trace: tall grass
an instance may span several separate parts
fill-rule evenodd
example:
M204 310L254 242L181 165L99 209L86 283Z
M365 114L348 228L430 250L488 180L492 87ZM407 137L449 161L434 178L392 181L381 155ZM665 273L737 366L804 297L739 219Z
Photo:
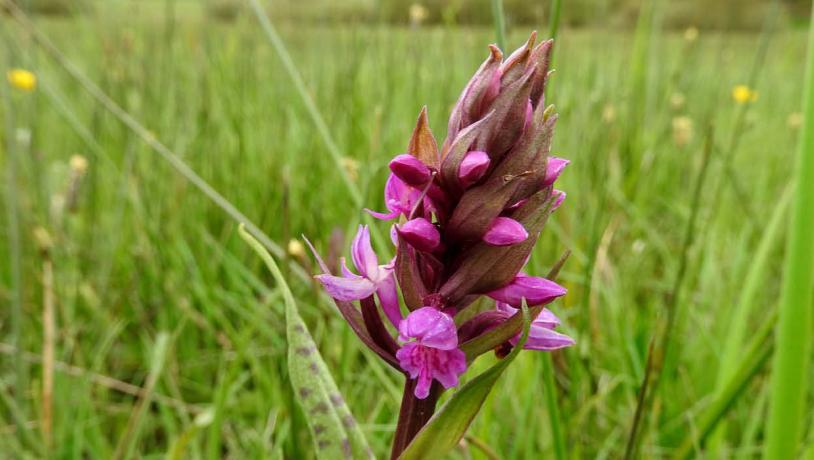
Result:
M812 10L812 24L809 31L803 98L803 127L800 136L794 170L795 192L792 204L792 213L788 237L779 309L779 317L771 383L769 418L767 424L767 439L764 454L765 459L792 458L797 456L805 418L808 393L806 384L810 367L814 300L812 289L814 282L814 211L814 126L814 10Z
M36 306L41 305L36 250L29 235L48 207L38 191L60 192L69 155L80 151L90 158L88 176L53 250L57 325L55 346L53 456L112 455L130 426L133 456L151 457L182 451L185 457L307 458L312 454L305 424L288 384L280 291L235 233L235 221L152 151L151 138L161 143L266 233L281 252L288 246L284 236L306 234L326 254L344 249L347 231L359 221L358 209L306 106L255 18L243 16L228 24L208 22L178 2L175 23L123 2L93 15L67 20L37 20L37 24L81 73L146 129L146 139L114 118L15 24L2 19L15 64L36 70L43 90L31 95L11 93L1 116L32 132L33 149L18 159L16 197L4 187L2 201L18 205L22 299L19 343L11 344L10 311L0 310L0 381L11 382L19 362L39 376L42 327ZM566 246L574 251L560 278L570 293L552 308L579 345L551 355L551 367L536 354L521 353L471 428L471 442L451 458L485 458L491 450L503 458L553 458L563 445L568 458L619 458L627 432L643 374L648 340L676 270L690 208L687 187L699 167L700 135L681 147L673 140L672 117L689 116L698 128L707 113L726 139L737 111L728 92L749 71L757 36L703 32L688 56L682 36L662 32L651 45L663 68L683 69L674 80L659 71L642 74L650 90L648 116L642 117L640 150L633 152L647 167L633 196L624 186L637 172L622 165L631 100L619 92L629 84L631 34L620 31L559 29L553 89L546 97L561 112L553 152L573 161L560 180L569 198L550 223L529 263L528 272L542 276ZM275 26L340 152L357 163L354 182L365 206L381 209L387 159L404 150L420 106L427 104L435 136L443 138L448 109L494 39L493 28L306 27L281 20ZM743 231L746 220L729 188L724 190L714 217L688 259L682 332L674 337L674 374L663 380L642 433L641 456L666 457L705 419L727 315L760 242L760 235ZM786 118L798 108L801 80L795 76L804 55L803 34L789 29L777 34L776 52L767 54L759 100L745 109L745 127L732 170L748 188L753 210L773 207L786 184L793 142ZM375 452L386 453L398 407L396 376L374 363L305 276L289 280L304 318ZM6 383L0 390L0 450L12 457L40 456L37 410L42 405L38 381L31 379L18 404ZM763 431L753 420L761 407L742 395L727 403L728 441L746 455L762 448ZM172 331L163 370L156 374L150 405L138 412L159 332ZM778 291L778 258L768 257L765 285L754 302L767 305ZM0 269L0 304L12 299L12 272L5 262ZM7 213L0 220L0 259L12 256ZM529 31L514 29L505 38L511 48L523 42ZM289 255L303 275L311 272L308 259L295 252ZM747 381L747 395L766 393L760 378ZM561 424L552 424L545 406L557 409ZM676 108L669 97L680 91L687 102ZM773 169L764 167L767 151L776 159ZM756 328L760 318L749 316L746 329ZM283 194L291 205L284 223ZM488 356L472 374L494 363ZM702 200L702 217L713 208ZM165 40L168 26L176 40Z

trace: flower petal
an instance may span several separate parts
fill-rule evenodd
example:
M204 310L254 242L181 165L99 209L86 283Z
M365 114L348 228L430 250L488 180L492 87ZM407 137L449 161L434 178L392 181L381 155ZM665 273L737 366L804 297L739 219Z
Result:
M399 324L402 320L402 316L400 307L398 294L394 274L391 273L390 275L378 283L376 292L379 298L382 309L394 327L398 328Z
M501 288L487 293L488 296L500 302L504 302L518 309L522 304L524 298L528 305L532 306L536 305L547 304L559 297L565 295L566 289L554 282L544 278L518 274L509 284Z
M413 155L406 154L397 155L389 164L389 167L393 174L400 178L404 183L415 186L421 186L427 183L431 178L431 171L424 163Z
M378 259L371 246L369 230L368 226L364 225L360 225L353 241L351 253L354 264L361 275L374 281L377 281L375 277L378 273Z
M491 161L487 153L482 151L469 151L464 157L459 166L458 175L461 185L465 188L481 179L488 168Z
M425 252L431 252L437 249L441 243L441 236L436 226L426 219L418 217L405 223L398 228L398 231L407 242L417 250Z
M571 161L564 159L556 157L549 157L547 163L545 176L543 182L543 187L547 187L553 185L556 180L564 169Z
M456 348L449 350L441 350L429 347L416 342L410 342L405 344L396 352L396 356L402 369L406 371L412 379L417 379L414 391L415 396L421 400L428 396L433 379L438 380L446 389L458 385L458 376L466 370L466 356L462 351Z
M398 216L402 213L399 211L392 211L388 213L383 213L375 211L366 208L363 210L375 218L382 220L390 220Z
M456 387L459 383L458 376L467 370L466 355L458 348L450 350L434 350L436 355L436 362L433 371L433 377L441 383L446 388Z
M537 326L533 325L530 329L529 336L524 348L529 350L550 351L567 347L576 343L571 337L546 327ZM520 337L515 337L511 342L514 346Z
M350 270L347 266L346 260L343 256L341 259L340 257L340 265L342 274L344 278L354 279L359 278L365 278L350 271Z
M416 339L418 343L428 347L444 350L456 349L458 343L457 330L453 319L448 315L433 307L422 307L412 312L403 320L399 323L399 339L406 342L412 339Z
M515 244L526 240L529 235L523 225L513 219L506 217L498 217L491 223L489 228L483 237L483 241L494 246L505 246Z
M327 274L315 275L315 279L321 282L330 296L335 299L342 301L346 301L359 300L368 297L376 291L376 285L369 280L361 277L355 278L351 278L339 277Z
M565 192L560 190L554 189L552 193L555 197L554 203L552 204L551 211L552 212L561 206L566 197L566 193Z

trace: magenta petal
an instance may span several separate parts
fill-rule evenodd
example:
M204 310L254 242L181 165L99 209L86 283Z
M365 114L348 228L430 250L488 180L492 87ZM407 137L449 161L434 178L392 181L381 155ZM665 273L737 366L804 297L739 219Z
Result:
M564 169L571 161L564 159L556 157L549 157L547 162L546 171L543 183L543 187L547 187L553 185L556 180Z
M340 260L341 270L343 277L352 279L359 278L363 278L362 276L355 274L352 272L350 270L347 266L346 260L343 256Z
M378 212L366 208L363 210L375 218L382 220L390 220L402 214L398 211L392 211L388 213L384 213Z
M462 186L466 187L476 182L481 178L488 168L491 160L486 152L480 151L469 151L464 157L459 166L458 176Z
M360 225L352 244L351 254L354 264L361 275L374 281L377 281L377 275L379 271L378 264L378 259L371 246L370 239L369 228L365 225Z
M405 183L394 174L391 173L385 186L385 202L388 209L392 212L397 212L401 214L408 215L421 196L421 192Z
M503 246L515 244L524 241L529 237L528 233L522 224L513 219L506 217L496 217L483 237L483 241L491 245L498 246Z
M402 154L395 157L389 164L390 170L405 183L414 186L421 186L427 183L431 178L431 171L420 159L408 154Z
M378 283L378 287L376 292L379 298L382 309L387 317L394 327L398 328L399 324L402 319L397 289L394 275L391 275Z
M543 308L541 312L533 322L535 324L552 329L560 325L560 320L556 315L546 308Z
M458 348L450 350L436 350L436 358L437 362L434 375L435 379L439 381L445 388L449 388L457 386L459 381L458 376L466 371L466 354Z
M423 345L417 342L410 342L405 344L396 352L396 356L402 369L406 371L410 377L417 380L414 393L417 398L423 399L428 396L433 379L438 380L444 387L449 388L458 385L458 376L466 370L466 358L464 353L456 348L449 350L441 350Z
M563 191L558 190L554 189L552 193L555 197L554 203L552 204L552 208L551 210L552 212L561 206L566 197L566 193Z
M431 223L426 219L422 218L415 218L400 226L398 230L401 235L411 246L420 251L431 252L437 249L441 243L441 236L436 226Z
M351 278L339 277L327 274L315 275L315 279L321 282L330 296L335 299L342 301L348 301L359 300L368 297L376 291L376 285L369 280L361 277Z
M516 308L521 307L523 299L531 306L550 303L557 298L564 295L567 291L566 289L554 282L543 278L519 274L507 285L499 289L487 293L488 296L500 302L504 302Z
M415 338L419 344L429 347L442 350L454 349L458 346L457 330L453 319L448 315L433 307L422 307L412 312L403 320L399 323L399 339L405 342Z
M559 349L573 345L576 342L570 337L555 331L549 328L537 325L532 325L529 332L529 337L523 349L546 351L550 351ZM514 338L511 343L515 345L520 338Z

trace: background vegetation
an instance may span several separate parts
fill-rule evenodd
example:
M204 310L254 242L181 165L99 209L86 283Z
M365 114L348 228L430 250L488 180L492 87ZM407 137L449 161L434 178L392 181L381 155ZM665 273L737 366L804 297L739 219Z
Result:
M674 315L670 345L656 359L663 368L640 428L640 456L669 458L684 441L698 435L698 424L720 393L722 375L732 375L777 303L792 157L799 129L807 10L797 2L667 2L591 1L565 2L555 57L556 73L547 99L561 112L553 150L572 162L560 180L569 197L549 225L532 258L530 272L543 275L565 248L574 251L561 276L570 293L553 308L578 346L553 354L556 397L545 400L543 355L523 352L495 390L456 457L485 458L489 449L503 458L550 458L558 439L565 442L568 458L621 458L634 416L651 340L669 315ZM0 458L107 458L134 455L145 458L310 458L311 442L287 380L281 294L254 255L237 236L236 224L95 100L10 17L0 17L4 68L25 67L38 75L37 91L25 93L2 84L4 211L0 220L0 296L0 337ZM428 1L426 21L410 21L410 1L275 2L270 11L344 159L337 164L330 156L290 78L250 11L234 1L206 2L72 2L56 16L35 16L35 22L77 68L250 218L288 252L288 261L312 273L311 257L290 241L306 234L335 264L362 215L337 169L344 167L369 208L381 208L387 160L404 149L420 107L427 104L434 133L442 139L450 106L494 39L487 2ZM364 349L312 282L291 268L288 274L302 313L350 406L378 454L386 453L400 399L400 380ZM767 368L756 369L714 436L711 458L751 457L761 449L767 402ZM546 35L549 4L506 0L510 47L520 46L532 28ZM42 350L49 344L41 315L51 293L55 300L55 382L53 396L42 395ZM757 92L747 101L733 101L733 86L744 84ZM31 10L46 13L69 3L31 1ZM41 413L50 400L54 407L50 423ZM17 280L13 261L18 250L21 264ZM700 183L700 201L691 199Z

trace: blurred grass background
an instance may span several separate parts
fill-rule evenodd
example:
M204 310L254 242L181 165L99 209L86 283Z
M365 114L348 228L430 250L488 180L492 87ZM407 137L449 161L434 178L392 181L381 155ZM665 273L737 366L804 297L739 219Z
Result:
M738 364L721 360L728 340L740 351L777 304L784 232L766 238L766 228L788 183L800 119L807 2L656 2L643 9L638 1L579 1L564 2L549 100L561 112L553 151L573 161L560 180L569 197L547 228L531 259L530 272L543 275L565 248L574 251L561 276L570 293L553 308L578 346L553 354L558 406L569 458L620 458L628 437L651 339L672 298L677 298L675 324L664 371L641 429L641 457L666 458L696 427L699 415L711 404L720 367ZM27 94L2 85L4 212L0 218L0 260L12 260L20 250L20 281L16 283L12 263L0 263L0 304L11 306L18 291L22 310L0 309L0 458L126 458L129 446L138 458L311 458L311 441L287 381L281 295L258 261L237 236L236 225L95 101L38 47L24 29L0 14L4 68L29 68L39 77L37 90ZM310 256L288 241L306 234L323 254L342 255L361 216L336 169L345 167L371 208L380 209L388 159L404 150L419 109L426 103L436 137L443 139L448 111L494 38L488 1L426 1L420 21L404 1L271 2L270 13L346 160L333 163L290 79L247 6L237 1L38 1L21 2L68 59L290 253L289 258L312 272ZM291 275L301 311L349 404L377 453L387 453L400 399L401 381L364 349L313 284ZM498 386L470 431L474 438L455 455L461 458L489 458L476 444L484 442L502 458L547 458L555 454L543 385L545 363L539 354L523 353ZM725 419L711 458L752 458L761 450L767 395L765 368L752 379ZM52 265L56 324L52 435L44 441L42 379L44 272ZM536 28L545 37L549 3L506 0L509 45L514 49ZM692 244L684 244L692 192L703 163L705 143L712 146ZM734 86L749 83L757 99L740 103L732 99ZM754 295L739 309L747 275L756 270ZM730 338L737 315L745 316L741 337ZM636 35L641 10L653 13ZM681 263L688 267L682 283L674 283ZM144 396L153 399L138 416Z

